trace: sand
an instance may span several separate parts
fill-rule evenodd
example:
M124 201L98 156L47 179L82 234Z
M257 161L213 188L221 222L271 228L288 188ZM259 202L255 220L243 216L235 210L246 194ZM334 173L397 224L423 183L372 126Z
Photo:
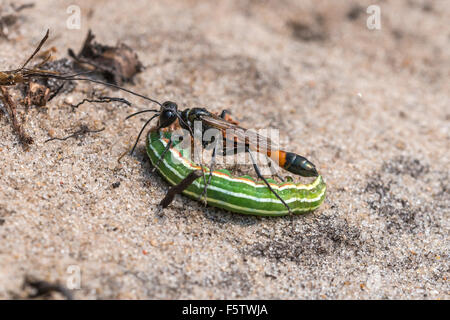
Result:
M368 1L338 5L335 1L229 1L225 2L169 1L134 1L126 6L114 1L42 1L21 12L22 17L11 30L9 39L1 38L0 69L13 69L25 61L49 27L51 36L45 48L56 47L55 58L67 57L67 48L79 51L89 28L101 43L115 45L119 39L135 49L146 68L128 88L157 99L175 101L182 107L206 107L214 112L227 108L245 128L279 128L283 148L302 154L315 163L328 184L328 196L319 211L292 219L243 216L208 207L179 195L173 204L162 212L156 208L169 186L157 173L153 173L142 140L134 156L125 156L119 165L116 159L131 146L145 117L124 121L127 115L152 105L138 98L97 85L80 83L73 92L59 95L45 107L29 109L25 129L35 142L27 151L21 147L6 114L0 117L0 299L26 298L31 289L22 287L26 276L70 286L80 275L79 289L72 291L76 299L449 299L449 208L450 32L448 22L450 7L448 1L381 1L381 30L369 30L366 25ZM83 105L73 111L69 104L96 93L125 98L134 103L130 108L120 103ZM45 142L48 138L66 136L83 125L104 131L64 141ZM81 10L81 30L67 29L68 5L77 4ZM56 292L48 298L62 298Z

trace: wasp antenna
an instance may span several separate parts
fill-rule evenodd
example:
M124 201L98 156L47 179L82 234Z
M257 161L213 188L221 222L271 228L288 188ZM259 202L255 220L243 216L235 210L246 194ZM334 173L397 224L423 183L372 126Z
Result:
M131 156L133 154L136 147L143 132L145 128L155 117L159 116L159 114L155 114L145 123L140 131L133 147L130 153Z
M156 100L150 98L120 86L113 84L101 81L88 78L72 77L74 78L69 77L64 79L66 80L83 81L87 81L100 84L118 89L129 93L139 97L157 104L162 107L161 103Z
M33 76L38 77L53 78L63 80L78 80L74 78L81 75L83 75L90 74L94 72L93 70L87 71L66 75L55 74L51 73L47 73L46 70L38 70L41 72L38 74L33 74ZM32 71L32 69L23 69L27 71Z
M127 121L130 118L143 113L150 112L157 112L160 110L150 109L149 110L145 110L139 111L130 115L125 118Z

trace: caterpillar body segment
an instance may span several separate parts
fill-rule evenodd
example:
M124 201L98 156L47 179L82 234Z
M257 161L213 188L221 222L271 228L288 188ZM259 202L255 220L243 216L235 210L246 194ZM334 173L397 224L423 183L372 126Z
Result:
M238 213L265 216L279 216L288 215L289 211L286 207L263 182L258 182L249 176L234 177L227 169L213 170L211 181L207 188L207 203L212 206ZM200 166L184 156L185 151L180 148L179 143L175 143L169 148L162 161L158 161L169 143L172 133L155 130L150 130L147 139L146 147L148 156L158 172L172 185L178 185L194 171L202 170ZM278 183L271 179L267 179L270 185L289 206L292 214L299 214L315 210L319 207L324 200L326 192L326 184L319 174L312 183L306 184L288 182ZM202 195L205 185L203 179L199 177L183 190L183 194L196 200ZM209 175L209 169L203 168L204 172Z

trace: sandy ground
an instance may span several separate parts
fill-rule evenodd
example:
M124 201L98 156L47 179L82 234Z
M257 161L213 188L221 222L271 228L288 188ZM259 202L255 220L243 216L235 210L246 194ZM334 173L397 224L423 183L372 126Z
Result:
M143 119L123 120L127 115L150 105L125 93L81 83L73 93L60 95L43 108L32 108L27 115L26 132L36 140L27 152L21 147L6 114L0 118L0 299L25 298L29 292L22 287L26 275L67 285L81 271L80 289L73 291L77 299L241 299L449 299L449 147L450 5L448 1L380 1L382 30L369 30L366 26L368 1L360 1L361 10L356 10L353 1L338 5L336 1L227 1L222 3L185 1L134 1L126 6L114 1L42 1L22 12L23 17L9 39L1 39L0 69L14 69L27 58L49 27L52 34L46 47L56 46L55 58L66 57L67 48L79 50L90 27L100 42L113 45L120 39L136 50L146 68L129 88L161 100L177 101L181 107L202 106L217 112L227 107L246 128L280 128L284 148L305 155L316 164L328 184L328 197L317 212L291 219L242 216L209 207L181 196L161 214L156 207L169 185L151 169L142 140L135 156L126 156L119 166L116 159L131 146ZM84 104L73 112L66 102L77 102L95 91L132 100L132 108L121 104ZM43 142L53 136L67 136L82 124L105 131L66 141ZM82 12L81 30L66 29L68 5L78 4Z

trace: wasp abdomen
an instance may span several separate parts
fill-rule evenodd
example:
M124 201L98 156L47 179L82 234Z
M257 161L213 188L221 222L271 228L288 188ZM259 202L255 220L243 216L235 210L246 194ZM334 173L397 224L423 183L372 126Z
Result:
M284 164L281 166L286 170L297 175L308 177L315 177L319 175L314 164L304 157L291 152L284 152L285 154L284 160L285 158Z

